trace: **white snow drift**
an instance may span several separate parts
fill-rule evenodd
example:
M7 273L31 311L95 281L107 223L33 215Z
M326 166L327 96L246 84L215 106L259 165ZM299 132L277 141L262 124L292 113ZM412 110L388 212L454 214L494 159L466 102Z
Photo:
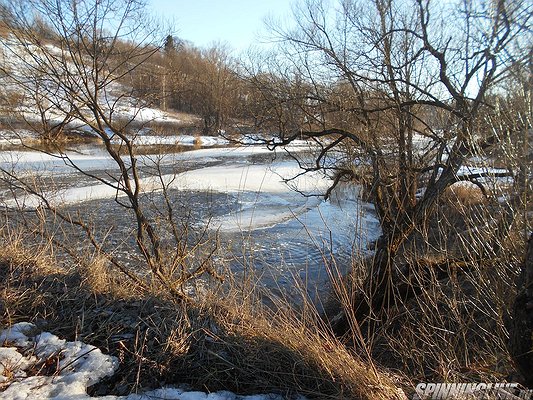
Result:
M111 400L274 400L282 400L281 396L270 394L241 396L225 391L210 393L183 390L179 388L167 387L139 394L132 394L128 396L106 396L93 398L87 394L87 387L98 383L102 378L113 375L119 365L116 358L104 354L97 348L79 341L67 342L48 332L36 333L37 329L33 324L22 322L0 332L0 384L7 387L0 395L2 400L86 400L90 399ZM53 371L47 375L43 373L44 368L39 368L45 360L58 360L58 364L54 366ZM306 400L302 396L299 400Z

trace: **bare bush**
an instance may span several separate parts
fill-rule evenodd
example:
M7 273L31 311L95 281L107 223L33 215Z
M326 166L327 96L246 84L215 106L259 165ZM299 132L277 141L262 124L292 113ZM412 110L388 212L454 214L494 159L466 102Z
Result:
M176 177L171 173L164 175L161 157L139 157L135 143L137 137L150 122L142 113L152 101L136 97L134 89L120 83L160 51L160 30L146 14L143 3L135 0L94 2L57 2L28 0L8 2L4 12L12 34L4 43L12 62L11 68L5 70L7 85L23 94L24 100L17 110L26 127L49 144L43 149L46 154L61 161L86 180L102 185L115 194L115 205L127 215L129 229L126 234L135 244L134 254L142 263L137 270L126 267L105 242L106 235L113 227L113 222L97 231L85 213L68 212L50 188L50 180L20 175L16 168L2 169L2 179L15 195L27 194L37 209L33 223L38 226L44 222L57 221L75 226L82 232L98 254L144 289L149 289L152 285L161 286L176 299L188 299L186 284L202 275L218 277L210 259L216 248L216 241L211 241L204 232L197 235L197 241L191 241L187 221L177 219L170 195L170 184ZM102 144L114 168L99 174L84 168L58 143L68 130L95 136ZM34 27L36 15L53 31L53 41L45 40ZM161 199L156 208L149 194L157 190ZM31 109L37 110L37 119Z

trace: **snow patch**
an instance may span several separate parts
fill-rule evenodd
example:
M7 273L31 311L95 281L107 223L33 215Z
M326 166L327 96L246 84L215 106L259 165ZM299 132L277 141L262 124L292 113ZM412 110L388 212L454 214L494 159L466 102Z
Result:
M79 341L69 342L45 331L32 337L31 332L37 329L33 324L22 322L0 332L0 365L0 384L7 388L0 393L0 397L5 400L86 400L90 399L111 400L153 400L157 399L176 400L282 400L283 396L268 394L242 396L226 391L211 393L184 390L179 388L167 387L142 393L125 396L114 396L92 397L87 394L87 387L99 382L102 378L113 375L118 367L118 362L116 358L102 353L98 348ZM53 360L54 370L47 375L42 373L45 368L37 369L36 366L47 360ZM38 375L28 376L30 370ZM298 400L305 400L302 396Z
M179 135L166 136L150 135L138 135L133 140L134 144L138 146L163 145L200 146L208 147L215 146L221 146L229 144L229 141L221 137L205 136Z
M16 347L0 347L0 365L3 365L2 378L5 385L11 379L9 386L2 394L2 398L6 400L33 399L37 400L54 399L88 398L86 391L87 387L96 383L106 376L111 376L119 365L116 358L103 354L98 348L78 341L72 342L67 342L48 332L44 332L35 336L29 336L29 331L37 329L33 325L26 323L19 323L0 333L0 338L3 338L5 343L14 342ZM43 375L27 376L27 371L35 367L37 361L45 361L52 360L55 369L49 376Z

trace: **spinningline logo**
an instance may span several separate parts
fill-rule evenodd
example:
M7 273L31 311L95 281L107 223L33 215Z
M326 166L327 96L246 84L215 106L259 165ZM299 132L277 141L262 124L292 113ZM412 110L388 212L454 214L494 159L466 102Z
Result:
M412 400L429 400L452 399L461 396L468 396L473 399L509 399L524 399L533 400L533 390L529 390L524 388L517 383L419 383L416 387Z

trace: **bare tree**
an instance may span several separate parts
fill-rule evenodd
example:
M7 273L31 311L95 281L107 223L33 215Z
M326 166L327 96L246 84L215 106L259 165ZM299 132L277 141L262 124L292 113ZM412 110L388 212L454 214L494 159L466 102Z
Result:
M152 101L138 98L133 88L123 84L130 75L160 51L160 30L146 15L143 1L134 0L72 1L27 0L23 1L7 1L6 7L11 35L6 48L18 66L7 73L11 85L31 99L40 116L38 121L25 119L35 131L51 140L56 139L66 130L82 130L97 137L114 163L117 172L107 171L105 177L83 169L58 146L50 154L61 159L76 171L112 189L117 203L133 213L135 228L135 240L139 253L157 282L177 298L186 298L183 288L184 283L206 272L213 272L208 258L199 260L194 266L188 263L193 254L204 241L205 235L190 249L186 233L174 219L174 208L169 196L169 178L163 176L158 159L154 159L152 170L162 192L165 216L162 224L160 216L148 211L149 202L142 195L146 188L141 176L141 167L134 140L147 122L139 118L140 113ZM129 270L107 251L84 219L64 212L48 198L42 188L36 188L11 171L3 170L4 179L14 186L39 197L45 208L52 210L63 219L80 227L98 251L106 256L113 264L143 287L149 286L144 273ZM49 27L54 40L45 40L34 27L36 21ZM168 244L162 239L163 229L170 230L174 241ZM130 114L119 112L125 108Z
M203 134L209 134L216 133L227 127L228 120L234 113L232 106L235 102L238 81L234 69L233 61L230 56L227 48L221 45L193 53L192 66L188 73L188 78L181 90L189 95L192 110L203 118ZM184 71L177 70L178 75Z
M498 1L486 3L471 1L446 3L418 0L410 2L387 0L361 1L353 0L339 1L332 5L324 1L306 0L296 11L297 26L293 29L285 29L273 24L272 29L283 43L279 73L291 72L307 83L305 102L299 102L298 111L306 114L305 122L296 129L281 129L279 137L269 143L272 147L283 146L303 137L315 142L318 150L312 162L300 162L305 171L324 170L330 173L335 186L344 180L358 181L366 186L381 222L382 234L377 243L375 257L365 281L366 299L360 298L356 306L358 318L377 316L417 288L410 277L416 265L400 265L395 262L399 249L417 231L422 231L438 201L449 187L459 181L470 181L483 189L483 177L496 174L488 170L470 173L461 169L471 157L484 155L486 150L505 140L500 131L487 129L481 122L483 112L494 107L488 94L509 77L510 66L525 62L531 56L521 48L531 41L531 4L524 1ZM498 250L494 240L489 239L484 257L494 255ZM506 230L495 229L495 235Z

